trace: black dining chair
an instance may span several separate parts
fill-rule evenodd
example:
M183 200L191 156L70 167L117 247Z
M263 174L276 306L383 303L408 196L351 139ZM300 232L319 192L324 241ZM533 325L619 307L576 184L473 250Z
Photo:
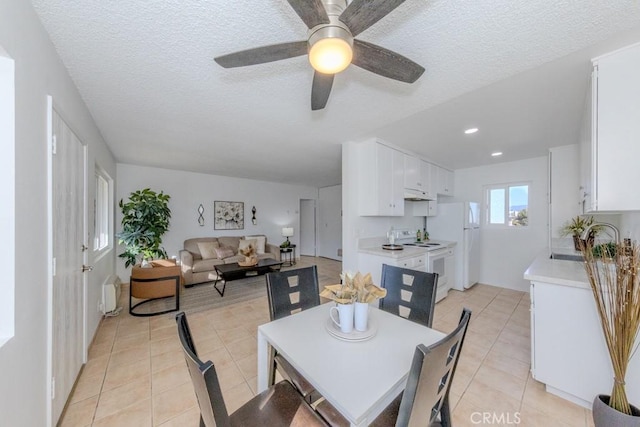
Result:
M266 275L270 315L272 321L320 305L319 288L318 282L317 267L315 266L270 273ZM285 358L276 353L274 357L275 366L284 378L290 381L309 403L314 403L316 411L332 426L343 425L346 421L333 406L319 395L314 388ZM271 383L275 382L275 377L271 376ZM272 369L273 375L275 375L275 369Z
M369 426L384 427L394 426L398 427L415 426L433 427L437 426L446 427L452 426L449 402L449 392L461 351L471 315L471 311L465 308L462 313L460 321L455 330L439 341L429 346L419 344L416 348L405 389Z
M231 414L228 414L214 364L210 361L202 362L198 357L185 313L180 311L176 316L179 337L189 372L193 383L201 414L200 427L291 426L299 427L316 426L328 426L288 381L281 381L253 398Z
M273 321L319 305L320 303L317 267L313 266L291 270L266 273L266 279L270 318ZM284 378L290 381L309 402L314 398L313 394L314 388L285 358L276 353L274 357L275 366ZM270 383L274 383L275 377L271 377Z
M438 274L424 272L383 264L382 268L381 287L387 290L386 296L380 300L379 305L380 309L418 323L428 327L432 326L435 308Z

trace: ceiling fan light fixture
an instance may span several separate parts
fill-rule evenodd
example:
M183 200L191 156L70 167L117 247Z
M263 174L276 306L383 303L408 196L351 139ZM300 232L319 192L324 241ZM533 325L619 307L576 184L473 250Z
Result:
M353 39L347 31L340 27L334 26L326 26L313 33L309 40L309 51L308 55L310 63L315 70L324 74L336 74L346 69L351 63L353 56L353 51L352 47Z

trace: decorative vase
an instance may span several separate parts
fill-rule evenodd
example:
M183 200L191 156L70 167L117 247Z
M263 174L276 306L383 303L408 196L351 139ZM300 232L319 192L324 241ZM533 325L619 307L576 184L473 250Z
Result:
M640 427L640 409L630 404L631 410L633 415L628 415L618 411L608 405L610 396L606 395L598 395L594 400L592 408L592 413L595 427Z
M245 257L244 261L238 261L238 263L240 266L244 266L248 267L249 266L253 266L257 264L258 262L258 258L255 256L248 256L250 257Z
M147 259L143 259L141 262L140 267L143 268L153 268L153 266Z
M366 331L368 324L368 312L369 304L361 302L355 302L354 309L354 326L357 331Z
M337 303L336 306L332 306L330 309L330 315L331 319L338 328L344 333L350 333L353 331L354 321L354 304L341 304ZM338 320L334 316L334 309L338 316Z

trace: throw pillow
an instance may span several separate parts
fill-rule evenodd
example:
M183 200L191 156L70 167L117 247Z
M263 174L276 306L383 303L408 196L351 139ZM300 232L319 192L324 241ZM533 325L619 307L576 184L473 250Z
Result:
M219 247L219 244L216 242L197 242L198 248L203 259L208 259L217 258L217 255L214 249Z
M250 246L252 246L256 249L256 240L254 239L242 239L239 241L238 254L242 255L241 251Z
M266 236L246 236L245 239L253 239L257 242L256 243L255 245L257 254L263 254L265 253L266 245Z
M217 255L217 258L222 259L230 257L235 255L234 251L231 247L219 247L214 249Z

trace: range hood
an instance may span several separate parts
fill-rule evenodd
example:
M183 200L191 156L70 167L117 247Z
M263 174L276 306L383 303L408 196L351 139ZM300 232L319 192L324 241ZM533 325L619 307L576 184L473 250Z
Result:
M429 198L425 192L418 190L405 188L404 191L404 198L405 200L414 201L418 201L431 200L431 198Z

